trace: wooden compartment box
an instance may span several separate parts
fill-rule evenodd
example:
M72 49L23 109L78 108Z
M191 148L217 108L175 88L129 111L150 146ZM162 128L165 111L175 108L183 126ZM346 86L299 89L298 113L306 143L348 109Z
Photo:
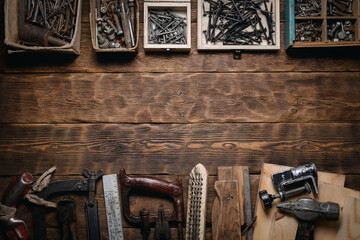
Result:
M74 31L72 39L69 43L62 46L34 46L24 45L19 43L20 38L19 35L19 2L24 0L4 0L5 35L4 43L9 47L8 53L41 52L53 52L60 53L73 54L80 55L80 46L81 24L81 9L82 1L78 0L76 12L76 17Z
M134 31L135 39L135 44L133 47L129 48L99 48L96 31L97 33L96 12L97 11L96 6L97 6L96 1L100 1L98 0L89 0L90 2L90 8L89 19L90 23L91 39L92 46L95 51L95 52L104 53L108 52L109 53L134 53L136 52L138 48L139 38L139 4L138 0L134 0L135 6L135 21L134 25L135 27Z
M280 5L279 0L272 0L264 1L264 3L257 1L261 6L265 6L262 4L267 4L269 11L272 3L273 6L273 11L272 17L273 25L273 29L275 32L271 35L273 36L274 44L269 43L263 38L260 44L242 45L238 44L234 45L225 45L221 42L212 43L206 40L205 33L208 29L209 17L203 13L209 11L210 5L208 1L202 0L197 0L197 46L198 50L241 50L245 49L256 50L276 50L280 49ZM263 27L268 29L265 15L259 14ZM222 0L225 5L232 0ZM249 27L244 30L247 31L252 31L251 27ZM216 29L216 34L221 30ZM257 29L260 29L258 23L257 25ZM214 1L217 2L217 0Z
M179 1L175 0L171 1L150 1L152 0L147 1L145 0L144 5L144 50L147 51L190 51L191 47L191 5L190 1ZM150 34L149 23L149 19L150 11L153 11L161 13L168 10L177 15L185 18L186 25L186 29L184 33L186 39L186 43L182 44L172 44L168 43L164 44L158 44L150 43L149 38Z
M360 19L359 12L359 0L353 0L351 6L353 12L343 16L334 16L329 13L328 4L332 1L324 0L319 0L321 4L321 10L319 16L304 16L296 15L295 10L295 5L297 0L286 0L285 5L285 39L286 49L293 48L329 47L360 46L360 27L359 23ZM299 39L296 33L300 28L299 23L309 22L310 21L319 26L321 31L320 38L316 39ZM339 28L346 26L346 22L352 24L344 30L352 33L353 39L348 38L341 42L335 35L335 42L330 34L336 24L341 24Z

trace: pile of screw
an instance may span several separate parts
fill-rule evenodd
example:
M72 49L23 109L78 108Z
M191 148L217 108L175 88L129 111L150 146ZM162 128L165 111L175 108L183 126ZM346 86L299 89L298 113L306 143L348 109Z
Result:
M275 32L274 27L275 23L274 20L273 3L270 4L270 9L269 11L267 0L233 0L225 2L221 0L205 0L209 6L209 10L205 11L205 4L203 4L203 16L208 18L208 25L207 30L204 31L206 43L210 42L213 43L221 42L225 45L253 45L255 44L260 45L265 40L267 44L275 45L273 35ZM261 19L262 15L266 21L266 25L265 27Z
M295 23L295 41L318 42L321 41L322 29L322 25L321 21L317 21L309 20L308 21L304 21L298 22Z
M353 0L327 0L327 14L330 16L342 16L351 15L353 14L352 10Z
M328 37L328 41L334 42L345 41L353 41L355 40L354 27L351 21L345 20L347 21L338 21L331 23L328 24L327 29Z
M96 36L97 40L97 45L100 49L117 48L130 48L135 46L135 0L97 0L97 8L95 9L97 26Z
M60 39L70 42L73 38L76 20L76 16L78 0L27 0L26 10L26 20L32 24L40 26L52 33L52 35Z
M177 15L168 10L164 12L149 10L148 29L149 29L148 38L148 43L153 44L187 44L186 35L186 29L187 25L186 22L186 18Z
M296 0L295 3L295 16L306 17L312 16L311 17L322 15L321 14L321 0Z

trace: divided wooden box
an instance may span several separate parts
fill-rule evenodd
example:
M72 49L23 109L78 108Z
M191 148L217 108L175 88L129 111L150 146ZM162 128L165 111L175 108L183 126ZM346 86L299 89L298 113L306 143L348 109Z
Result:
M353 0L352 9L352 15L342 16L329 16L327 12L327 8L328 0L321 0L321 12L320 16L310 17L305 17L295 16L295 4L297 0L285 0L285 39L286 49L291 48L300 48L323 47L335 47L356 46L360 46L360 29L359 0ZM312 42L298 41L295 40L296 24L297 23L301 22L311 20L315 22L321 23L321 41ZM340 21L350 21L353 25L354 37L354 41L341 41L335 42L329 41L328 36L328 28L334 23Z
M205 8L209 10L209 3L204 0L198 0L197 3L197 50L241 50L245 49L254 50L276 50L280 49L280 4L279 0L270 0L265 3L269 5L269 10L271 2L273 5L273 11L274 13L272 17L275 24L274 28L275 32L273 35L275 45L268 44L264 38L260 44L248 45L225 45L221 42L214 43L206 42L204 31L206 31L208 27L209 20L207 16L203 16L203 3ZM266 20L265 16L261 16L261 21L263 24L263 26L267 26ZM225 0L224 3L230 2L230 0Z
M147 51L190 51L191 47L191 5L190 0L145 0L144 5L144 50ZM155 44L149 43L148 39L149 35L149 10L157 11L161 11L160 12L168 10L178 15L186 18L186 44Z
M4 42L9 48L8 53L36 52L52 52L73 54L80 55L80 46L81 24L81 9L82 1L78 0L78 4L76 12L76 19L74 33L73 37L70 43L62 46L46 46L48 47L40 46L28 46L19 44L19 29L18 25L19 21L19 2L24 0L5 0L4 3L5 34Z
M136 12L135 23L135 30L134 32L136 36L135 42L135 46L131 48L110 48L102 49L98 47L97 41L97 37L96 30L97 32L96 13L96 1L100 1L98 0L90 0L90 10L89 17L91 34L91 38L92 46L96 53L97 52L102 52L104 53L109 52L109 53L113 52L134 53L136 52L138 48L139 38L139 4L138 0L133 1L136 3L135 7Z

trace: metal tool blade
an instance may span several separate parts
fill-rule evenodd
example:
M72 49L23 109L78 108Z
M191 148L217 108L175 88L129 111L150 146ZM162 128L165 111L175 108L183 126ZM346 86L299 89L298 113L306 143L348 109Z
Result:
M86 214L87 222L88 236L88 240L99 240L101 239L100 232L100 225L98 211L98 201L96 200L94 200L92 206L89 205L89 201L86 201Z
M116 173L111 175L103 175L103 184L105 203L107 220L109 237L110 240L124 240L123 233L123 228L122 223L120 203L119 199L118 184L117 177Z

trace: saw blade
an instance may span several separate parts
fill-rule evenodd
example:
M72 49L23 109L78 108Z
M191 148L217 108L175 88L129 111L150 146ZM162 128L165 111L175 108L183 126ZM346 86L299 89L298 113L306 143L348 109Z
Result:
M120 205L119 196L117 176L118 175L114 174L109 175L103 175L103 184L105 203L107 220L109 237L110 240L122 240L124 239Z

